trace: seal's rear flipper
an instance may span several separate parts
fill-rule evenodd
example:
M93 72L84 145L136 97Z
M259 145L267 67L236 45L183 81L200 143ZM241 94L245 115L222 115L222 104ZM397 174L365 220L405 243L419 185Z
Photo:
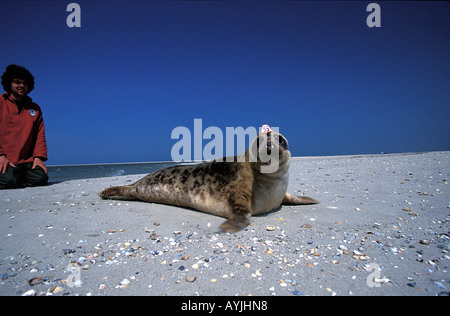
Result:
M132 193L133 186L120 186L118 187L114 187L108 188L102 191L99 195L100 198L104 199L125 200L137 200Z
M291 194L287 193L286 193L282 202L282 205L303 205L314 204L318 204L320 203L316 200L312 198L304 196L292 196Z

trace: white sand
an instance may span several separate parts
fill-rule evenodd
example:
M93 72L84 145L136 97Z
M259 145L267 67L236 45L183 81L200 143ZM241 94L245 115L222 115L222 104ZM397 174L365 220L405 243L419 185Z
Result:
M138 202L103 201L97 195L103 188L130 183L143 176L127 176L62 182L45 187L0 191L0 232L2 242L0 248L0 295L20 295L32 289L38 295L194 295L434 295L450 291L449 255L450 151L420 154L293 158L289 193L307 195L320 201L320 205L287 207L267 215L253 218L251 227L236 234L216 234L217 228L225 219L181 208ZM71 261L79 261L84 269L78 270L82 283L80 287L70 287L66 280L75 280L66 270ZM378 280L372 278L370 273L379 271ZM74 253L64 254L64 249L74 249ZM33 278L37 284L32 286L27 282ZM274 231L266 230L268 225L276 227ZM371 269L371 264L382 270Z

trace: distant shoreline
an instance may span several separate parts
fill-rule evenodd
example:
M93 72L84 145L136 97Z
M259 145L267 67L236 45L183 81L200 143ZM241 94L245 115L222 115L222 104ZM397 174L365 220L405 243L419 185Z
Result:
M416 155L430 153L449 152L445 150L442 151L438 150L436 151L428 151L414 152L392 153L364 154L345 154L341 155L319 156L293 156L292 159L304 159L327 158L336 158L343 157L341 158L352 157L354 158L361 157L391 156ZM73 164L49 165L46 166L51 167L65 167L88 166L96 166L121 165L154 164L172 164L178 162L170 161L150 161L148 162L133 162L99 163ZM205 159L201 161L197 161L181 162L180 164L191 164L206 162Z
M47 165L47 167L70 167L83 166L87 166L114 165L124 165L143 164L163 164L168 163L166 164L175 163L172 161L153 161L149 162L128 162L108 163L94 163L78 164L74 164L54 165Z
M353 154L345 155L323 156L314 156L294 157L290 158L294 160L299 159L316 159L337 158L366 158L383 156L387 157L392 156L392 157L397 156L403 156L418 155L432 153L441 153L450 152L450 151L425 151L421 152L415 152L395 153L391 153L369 154Z

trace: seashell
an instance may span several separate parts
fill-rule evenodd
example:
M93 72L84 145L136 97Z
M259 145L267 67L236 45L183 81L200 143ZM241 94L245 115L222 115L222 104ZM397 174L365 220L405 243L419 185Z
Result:
M74 249L63 249L64 256L65 255L74 253L77 251Z
M26 292L21 295L22 296L34 296L36 295L36 291L34 290L30 290Z
M44 278L42 277L36 277L34 278L33 278L29 280L28 279L28 283L31 287L32 286L42 283L44 280Z

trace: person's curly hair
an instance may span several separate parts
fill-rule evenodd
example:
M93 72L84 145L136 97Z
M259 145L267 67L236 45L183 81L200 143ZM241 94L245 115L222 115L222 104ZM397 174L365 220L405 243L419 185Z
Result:
M14 79L21 79L27 82L28 86L28 94L34 89L34 77L31 72L22 66L12 64L7 66L6 70L1 77L1 83L3 87L6 92L11 93L11 84Z

